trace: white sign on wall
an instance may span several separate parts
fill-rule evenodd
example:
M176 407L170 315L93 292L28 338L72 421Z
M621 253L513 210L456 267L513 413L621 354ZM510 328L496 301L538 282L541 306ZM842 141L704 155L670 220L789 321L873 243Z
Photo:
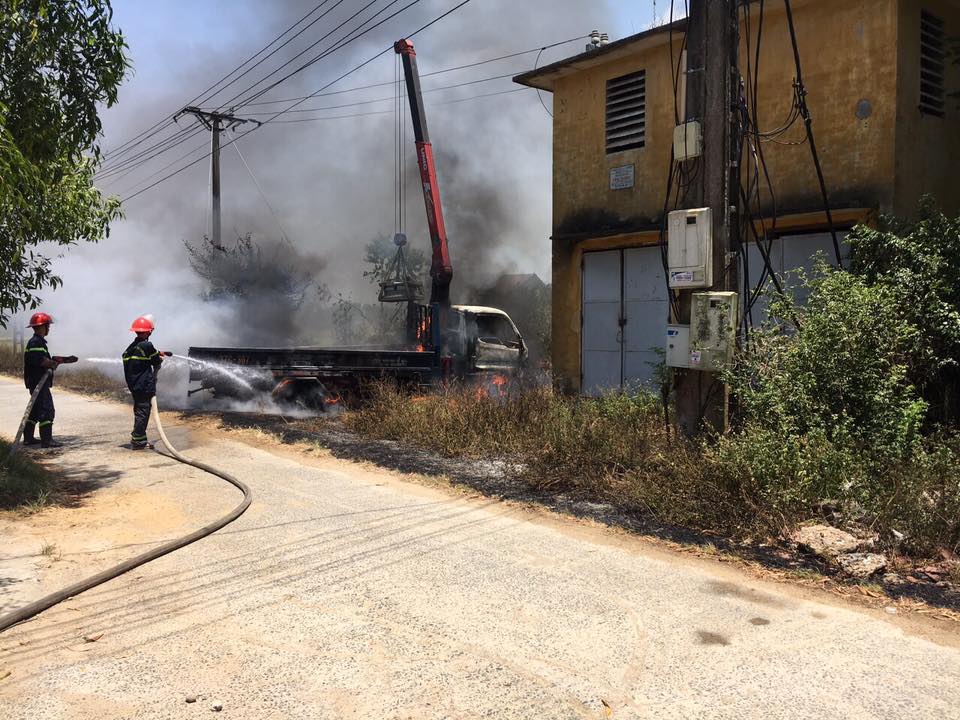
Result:
M611 190L626 189L634 187L635 179L635 169L633 164L610 168L609 174L609 186Z

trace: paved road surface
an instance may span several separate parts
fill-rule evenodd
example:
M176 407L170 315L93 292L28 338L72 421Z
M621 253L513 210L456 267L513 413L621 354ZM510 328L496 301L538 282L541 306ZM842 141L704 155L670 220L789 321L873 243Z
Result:
M213 700L222 701L225 716L260 720L330 718L960 718L960 649L912 634L876 614L804 598L791 588L757 582L730 569L670 555L574 522L540 520L525 511L487 500L448 496L368 468L333 460L299 460L227 440L194 438L188 453L223 467L251 483L255 505L238 522L214 536L47 612L38 619L0 635L0 695L0 718L192 718L208 716ZM119 447L129 431L130 409L57 392L58 429L76 438L58 457L77 477L90 470L110 483L95 496L154 498L159 524L172 530L223 512L239 497L220 483L155 454L134 454ZM13 428L25 394L15 383L0 380L0 428ZM104 562L95 549L66 565L77 574ZM14 592L0 570L0 600ZM152 524L142 520L149 541L160 540ZM188 694L204 697L196 704L184 703Z

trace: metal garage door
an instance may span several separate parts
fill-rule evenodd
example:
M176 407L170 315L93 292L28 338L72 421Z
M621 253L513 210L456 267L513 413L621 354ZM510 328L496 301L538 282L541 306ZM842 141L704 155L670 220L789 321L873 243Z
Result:
M665 343L668 312L667 290L662 261L659 247L627 249L623 251L623 298L625 322L624 331L623 387L627 390L635 390L641 387L655 390L656 378L656 369L662 360L661 353Z
M659 247L584 253L582 276L582 337L581 358L583 394L591 396L622 389L635 390L644 387L654 390L656 370L661 358L656 350L663 347L667 321L667 295Z
M799 269L811 275L818 253L830 264L835 264L835 254L831 235L827 233L811 233L807 234L785 235L772 241L770 248L770 262L780 276L784 287L793 291L801 304L805 304L808 294L806 290L798 287L799 281ZM752 290L756 288L764 269L764 261L756 245L752 243L748 248L748 257L750 286ZM767 296L761 296L754 302L752 314L753 324L758 325L766 319L769 300ZM845 241L846 232L839 232L838 236L840 241L841 255L845 264L849 253L849 247ZM773 288L772 282L767 278L763 288L769 293Z
M581 387L584 394L595 396L611 389L620 387L622 371L622 353L619 322L621 305L621 251L587 252L583 258L582 281L582 319L581 348L582 378Z

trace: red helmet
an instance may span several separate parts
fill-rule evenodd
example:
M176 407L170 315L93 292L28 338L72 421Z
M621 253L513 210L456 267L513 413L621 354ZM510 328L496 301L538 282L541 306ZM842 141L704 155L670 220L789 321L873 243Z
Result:
M131 326L130 331L137 333L146 332L153 332L155 328L155 324L152 315L147 314L139 317L134 320Z
M43 312L36 312L31 316L28 327L32 328L51 324L54 322L52 317L48 314Z

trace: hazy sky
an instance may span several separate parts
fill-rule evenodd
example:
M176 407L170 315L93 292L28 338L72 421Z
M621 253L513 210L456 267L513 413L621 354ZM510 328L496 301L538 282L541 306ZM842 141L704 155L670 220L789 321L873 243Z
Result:
M107 175L100 182L105 191L125 197L197 158L197 164L125 203L125 219L116 223L108 241L72 249L55 264L66 285L45 300L71 327L60 331L78 342L99 342L104 323L122 336L131 317L152 311L180 345L229 339L228 322L198 300L202 288L189 269L182 242L199 238L209 227L207 132L163 153L150 152L134 163L133 155L195 123L189 116L122 156L108 153L154 123L165 119L316 6L319 0L153 0L114 0L115 23L125 34L133 67L115 106L103 113ZM551 119L532 90L476 97L520 88L504 78L424 94L431 135L435 147L455 271L454 300L502 272L534 272L549 278ZM345 106L314 113L290 113L281 119L351 116L317 121L268 124L236 142L293 244L321 270L318 280L363 302L376 297L362 276L363 245L378 235L394 234L394 119L391 102L376 102L394 92L390 85L310 100L299 109ZM600 29L616 39L649 27L654 18L651 0L475 0L414 38L422 74L538 47ZM458 3L454 0L422 0L394 19L273 89L260 101L308 95ZM233 146L222 152L223 236L249 232L269 242L282 233ZM204 104L214 108L261 78L364 6L367 0L327 1L335 10L260 67ZM424 90L521 72L533 66L533 54L423 79ZM404 164L409 178L405 229L415 247L428 248L410 130ZM393 80L396 60L391 51L329 89L338 90ZM583 51L582 40L543 52L540 65ZM237 115L266 119L254 114L288 106L279 104L238 107ZM300 59L308 58L337 38L336 34ZM365 16L391 3L379 0ZM407 3L392 4L382 17ZM669 7L658 1L658 16Z

